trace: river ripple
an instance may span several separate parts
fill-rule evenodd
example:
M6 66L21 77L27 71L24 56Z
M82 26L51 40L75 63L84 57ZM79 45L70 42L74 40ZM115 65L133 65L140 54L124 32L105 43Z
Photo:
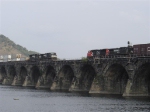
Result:
M119 96L101 96L95 96L84 93L80 93L62 92L53 92L49 90L39 90L35 89L27 88L12 86L6 86L0 85L0 112L150 112L150 100L149 98L141 97L127 98Z

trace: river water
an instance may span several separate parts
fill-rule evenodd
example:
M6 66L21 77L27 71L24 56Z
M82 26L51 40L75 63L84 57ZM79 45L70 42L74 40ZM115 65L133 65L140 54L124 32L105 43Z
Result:
M100 96L90 95L86 93L82 93L62 92L53 92L49 90L39 90L32 88L26 88L14 86L8 86L0 85L0 112L150 112L150 98L140 97L133 98L129 97L127 98L119 96L104 96L106 95Z

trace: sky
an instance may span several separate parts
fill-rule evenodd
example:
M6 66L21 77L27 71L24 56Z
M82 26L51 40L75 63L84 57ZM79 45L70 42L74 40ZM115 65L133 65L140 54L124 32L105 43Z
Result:
M97 49L110 48L114 48L127 46L127 41L131 41L132 45L137 44L141 44L150 43L150 0L0 0L0 34L4 35L16 43L30 50L35 51L40 53L55 52L57 53L57 57L61 59L78 59L82 57L86 57L88 50Z

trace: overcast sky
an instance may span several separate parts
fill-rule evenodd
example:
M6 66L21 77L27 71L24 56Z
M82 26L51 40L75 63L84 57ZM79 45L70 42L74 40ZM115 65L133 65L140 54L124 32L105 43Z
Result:
M0 0L0 34L2 34L9 38L17 44L21 45L29 50L36 51L40 53L52 52L56 52L59 58L66 59L74 59L84 57L86 57L88 50L92 49L113 48L124 46L127 46L127 41L131 41L132 44L137 44L150 43L150 0Z

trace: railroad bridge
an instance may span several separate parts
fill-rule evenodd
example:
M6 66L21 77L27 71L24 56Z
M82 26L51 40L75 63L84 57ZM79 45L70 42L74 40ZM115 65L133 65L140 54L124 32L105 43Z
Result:
M128 57L118 56L113 57L97 58L90 61L82 60L73 60L45 61L28 61L0 62L0 83L5 85L26 86L31 86L37 88L49 88L52 90L57 90L80 91L88 91L89 93L108 94L120 94L124 96L150 96L150 56L144 56L136 57L132 56Z

